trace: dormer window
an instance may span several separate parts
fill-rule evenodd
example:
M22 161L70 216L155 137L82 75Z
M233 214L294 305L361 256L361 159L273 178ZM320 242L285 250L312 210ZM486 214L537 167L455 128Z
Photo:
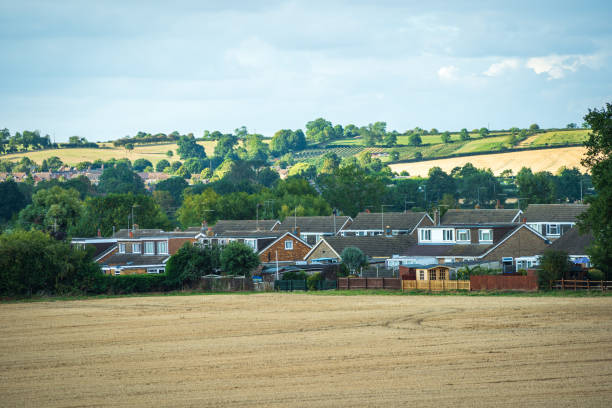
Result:
M141 253L141 244L139 243L133 243L132 246L132 252L137 254Z
M443 241L453 241L453 229L444 229L443 232Z
M468 229L458 229L457 232L457 242L470 242L471 239L470 234L470 230Z
M482 243L491 243L493 242L493 238L492 231L491 229L480 229L479 232L479 242Z
M431 230L429 229L421 229L420 232L420 240L423 241L431 241Z
M144 243L144 253L148 255L152 255L155 253L154 250L154 242L149 241Z
M122 254L126 253L126 244L124 243L120 243L118 247L118 252Z
M560 232L559 224L547 224L547 235L558 235L560 234L559 230Z

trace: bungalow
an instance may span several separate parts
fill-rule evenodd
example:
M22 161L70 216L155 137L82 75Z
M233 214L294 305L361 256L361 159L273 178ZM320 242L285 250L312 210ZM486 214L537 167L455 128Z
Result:
M560 250L568 253L571 262L584 268L588 268L591 266L590 262L590 258L587 253L587 249L593 242L593 236L591 232L581 234L578 227L573 227L564 234L558 239L554 241L550 247L551 249Z
M266 220L260 219L258 220L218 220L212 228L214 234L221 235L228 231L234 231L232 232L241 231L272 231L277 229L277 227L281 223L277 220Z
M252 248L256 252L258 252L276 240L282 233L277 231L261 230L257 230L249 231L245 230L233 231L225 231L217 235L211 227L206 230L198 233L195 238L200 244L205 246L212 245L226 245L231 242L240 242L245 244Z
M375 236L348 236L324 237L308 252L304 258L308 263L328 262L340 262L342 251L348 247L357 247L370 259L370 263L374 263L383 262L387 259L403 253L407 247L415 245L416 239L410 235L388 236L379 235Z
M333 216L311 216L287 217L283 222L278 225L277 230L284 232L293 232L310 245L314 245L324 236L337 236L341 230L348 227L353 220L348 216Z
M523 216L529 226L547 238L553 240L557 239L572 228L577 223L577 217L587 209L589 205L577 204L529 204Z
M413 234L418 227L422 227L434 224L430 216L425 212L399 212L375 213L361 212L355 218L352 223L341 231L342 236L365 236L388 235L396 235Z

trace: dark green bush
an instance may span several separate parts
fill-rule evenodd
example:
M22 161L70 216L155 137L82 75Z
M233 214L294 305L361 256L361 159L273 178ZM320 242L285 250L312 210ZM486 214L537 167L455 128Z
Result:
M283 280L304 280L308 279L308 276L305 271L301 270L299 271L288 271L283 274L282 279Z
M604 274L601 270L593 268L588 271L588 278L591 280L604 280Z

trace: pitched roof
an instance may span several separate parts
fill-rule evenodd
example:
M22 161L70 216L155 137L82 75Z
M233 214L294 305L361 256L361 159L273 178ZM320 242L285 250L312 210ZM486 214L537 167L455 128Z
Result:
M403 253L407 247L416 245L416 239L410 235L386 236L381 235L377 236L350 236L344 237L338 236L330 237L324 237L323 239L339 256L346 247L358 247L366 256L373 257L390 257L395 254L395 255Z
M217 234L209 238L276 238L282 235L284 233L280 231L258 230L260 231L225 231L221 234ZM203 234L207 234L204 231Z
M441 219L441 225L460 225L483 224L490 224L520 222L520 217L516 217L522 212L517 209L449 209Z
M399 255L406 256L428 256L432 257L443 256L474 256L472 257L480 256L493 246L493 244L474 244L464 245L434 244L432 245L415 245L407 248Z
M103 264L110 265L132 266L147 265L160 265L164 263L164 261L170 257L168 254L164 255L153 255L131 254L120 254L116 253L105 260Z
M181 231L164 231L160 229L137 229L133 230L132 238L129 233L131 231L127 229L121 229L114 234L112 238L121 239L129 239L152 238L186 238L195 237L198 232L193 230Z
M328 233L333 234L339 232L346 222L353 220L347 216L335 216L335 225L336 231L334 231L334 216L302 216L300 217L288 217L279 225L278 230L281 231L289 231L293 232L296 224L300 229L300 233Z
M580 204L529 204L523 216L528 223L533 222L576 222L578 216L588 208L588 205Z
M273 229L278 222L277 220L218 220L216 224L212 227L214 232L217 234L221 234L227 231L251 231L262 230L269 231Z
M593 236L591 232L580 234L578 227L573 227L552 243L551 249L566 251L569 255L587 255L586 249L593 241Z
M374 213L360 212L353 221L348 230L378 230L380 231L384 223L384 227L388 226L393 230L405 230L412 231L423 218L427 214L424 212L396 212Z

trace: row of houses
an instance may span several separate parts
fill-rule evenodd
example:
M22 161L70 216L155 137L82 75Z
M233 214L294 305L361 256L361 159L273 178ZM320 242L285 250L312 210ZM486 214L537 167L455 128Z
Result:
M539 257L547 248L566 249L574 262L588 267L589 263L585 249L591 242L590 235L580 236L575 225L578 217L588 206L577 204L535 204L523 211L516 209L449 209L441 218L435 213L433 218L424 212L386 213L359 213L354 219L346 216L290 217L281 222L277 220L220 220L213 226L206 225L181 231L166 231L151 229L120 230L112 237L74 238L74 245L93 245L96 249L96 260L108 274L162 273L165 269L165 262L186 242L222 246L235 241L248 245L257 253L264 267L274 265L308 265L340 262L342 251L348 247L359 247L373 264L383 265L388 268L397 268L401 265L454 265L488 263L497 265L505 271L531 268L537 265Z
M0 172L0 182L11 179L17 182L25 182L30 176L36 185L42 181L48 181L56 179L62 179L67 180L83 176L87 177L93 185L97 185L104 169L84 170L77 170L73 168L64 167L57 171L27 173L23 172L16 172L10 173L4 172ZM172 177L172 175L162 172L138 172L138 174L143 181L146 187L149 188L158 182Z

